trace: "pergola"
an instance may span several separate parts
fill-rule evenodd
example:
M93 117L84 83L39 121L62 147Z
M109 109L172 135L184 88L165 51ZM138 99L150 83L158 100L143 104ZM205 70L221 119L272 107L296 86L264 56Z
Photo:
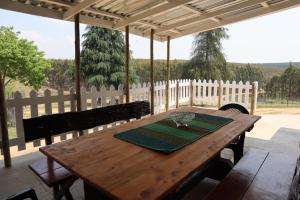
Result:
M126 74L126 102L129 102L129 33L145 37L150 38L151 93L151 114L154 113L154 71L153 61L154 57L153 40L167 41L167 73L166 80L167 84L166 93L166 98L170 97L168 87L170 72L169 62L170 54L170 40L193 33L206 31L240 21L292 8L300 5L300 0L0 0L0 8L8 10L61 20L74 21L75 29L75 47L76 81L77 111L81 111L80 92L80 36L79 23L83 23L122 31L125 31L126 47L126 60L125 64ZM2 133L2 145L5 161L7 167L11 165L6 119L6 114L4 110L0 114ZM0 99L1 105L5 108L4 97Z

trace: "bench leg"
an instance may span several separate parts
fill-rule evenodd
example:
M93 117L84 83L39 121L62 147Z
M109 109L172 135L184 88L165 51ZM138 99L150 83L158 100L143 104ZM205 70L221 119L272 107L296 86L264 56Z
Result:
M238 164L236 163L243 157L244 147L245 133L243 133L240 137L240 139L235 149L233 149L234 153L234 164Z
M61 198L60 194L59 196L60 192L59 185L54 185L53 188L53 196L55 200L60 200Z
M72 179L65 181L62 183L53 187L54 194L54 198L55 200L59 200L62 199L63 196L65 196L66 200L73 200L72 194L71 194L69 189L72 185L77 179L77 178L73 179Z

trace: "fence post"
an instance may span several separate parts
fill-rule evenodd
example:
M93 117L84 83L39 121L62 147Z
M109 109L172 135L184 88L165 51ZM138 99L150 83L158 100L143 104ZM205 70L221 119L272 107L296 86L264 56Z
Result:
M180 107L179 106L179 80L177 80L176 85L176 108Z
M218 107L219 109L222 105L222 97L223 93L222 86L222 82L220 79L218 82Z
M251 114L253 115L255 113L257 102L257 96L258 86L258 82L253 82L252 85L252 90L251 105Z
M166 105L165 103L166 108L165 108L167 112L169 109L169 95L170 97L169 92L170 94L169 87L170 89L169 84L169 80L166 81L166 87L165 94L166 98L165 96L166 101Z
M189 93L190 99L190 106L193 106L193 80L190 80L190 91L189 89L190 95Z

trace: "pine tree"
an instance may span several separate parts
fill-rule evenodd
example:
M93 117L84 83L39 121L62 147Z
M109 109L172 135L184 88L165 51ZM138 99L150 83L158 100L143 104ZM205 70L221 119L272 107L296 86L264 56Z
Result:
M123 34L119 31L112 30L93 26L87 26L85 35L83 33L84 40L82 44L81 59L81 69L82 77L87 85L88 86L95 86L99 89L102 85L106 86L113 85L117 87L125 82L125 49L124 38ZM135 74L131 68L130 73L130 82L132 83L138 81L138 77Z
M194 45L192 54L192 58L190 62L187 67L189 68L187 75L187 77L198 79L219 79L223 78L221 74L227 74L226 69L226 61L224 55L222 51L222 47L221 40L229 37L226 32L226 28L220 28L204 32L199 33L195 36L193 45Z

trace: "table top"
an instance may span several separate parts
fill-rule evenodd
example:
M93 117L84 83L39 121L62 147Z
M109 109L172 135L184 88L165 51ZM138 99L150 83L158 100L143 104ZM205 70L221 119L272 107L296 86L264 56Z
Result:
M258 116L242 114L230 111L223 111L190 107L181 107L181 108L124 124L95 133L82 136L71 140L65 141L40 148L41 152L53 159L82 179L105 193L113 198L120 199L157 199L162 197L178 185L187 177L207 162L239 135L250 128L260 117ZM189 112L194 112L232 118L234 121L212 133L177 151L169 154L154 151L114 138L114 134L122 132L149 124L165 118L171 113L176 111Z

